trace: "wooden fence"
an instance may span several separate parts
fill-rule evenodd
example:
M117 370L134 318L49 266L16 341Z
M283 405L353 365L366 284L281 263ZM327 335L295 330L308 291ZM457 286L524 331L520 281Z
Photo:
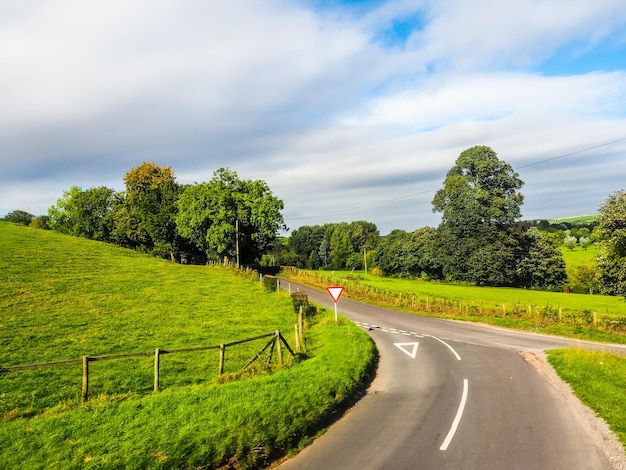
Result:
M159 392L159 373L160 355L167 354L212 350L219 350L219 365L218 374L222 375L224 371L224 364L226 348L237 345L265 338L270 338L264 346L243 366L242 371L256 361L269 347L268 365L271 361L274 350L276 350L279 364L283 365L282 343L293 357L294 353L278 329L274 332L265 334L228 343L212 346L198 346L185 348L167 349L157 348L153 351L99 356L84 356L78 359L34 364L0 367L0 374L4 373L24 370L49 368L82 364L83 369L82 384L82 401L84 402L88 399L89 381L89 362L137 357L154 356L154 391Z

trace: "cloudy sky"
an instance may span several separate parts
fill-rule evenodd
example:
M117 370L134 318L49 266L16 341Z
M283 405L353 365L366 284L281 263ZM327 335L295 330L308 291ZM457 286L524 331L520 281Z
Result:
M288 227L364 219L376 223L383 235L396 228L408 230L439 223L440 215L432 213L431 199L461 151L475 145L488 145L517 170L525 184L523 218L552 218L594 213L611 192L626 188L626 10L622 0L362 0L109 0L100 2L80 0L0 1L0 216L17 209L43 215L70 186L122 188L125 172L146 161L172 167L179 183L207 182L217 168L228 167L245 179L263 179L285 204L284 215Z

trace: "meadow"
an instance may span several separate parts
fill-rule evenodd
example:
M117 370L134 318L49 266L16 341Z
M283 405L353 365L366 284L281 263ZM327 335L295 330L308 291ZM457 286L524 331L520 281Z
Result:
M307 320L306 353L290 359L287 365L260 363L244 375L239 370L267 341L247 343L227 350L224 375L218 376L219 352L209 351L167 355L161 359L161 392L153 393L153 359L135 358L97 362L90 366L89 401L81 403L81 366L0 373L0 461L4 468L214 468L225 465L257 468L304 445L369 381L375 361L375 348L365 332L347 322L334 323L331 313L324 311ZM217 345L279 330L293 347L296 317L290 296L267 291L260 282L220 266L182 266L111 245L0 222L1 265L0 270L0 367L73 359L82 357L209 345Z

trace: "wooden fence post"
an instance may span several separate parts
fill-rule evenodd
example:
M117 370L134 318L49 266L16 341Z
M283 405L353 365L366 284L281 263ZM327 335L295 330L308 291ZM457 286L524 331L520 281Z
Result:
M154 363L154 392L159 392L159 377L160 355L160 348L157 347L155 350Z
M563 308L559 307L558 312L558 317L559 323L562 322L562 309Z
M224 367L224 366L225 346L223 342L221 345L220 343L220 355L219 364L218 375L223 375Z
M297 322L294 326L295 332L295 345L296 351L298 351L299 352L301 348L300 346L300 342L298 325Z
M88 383L89 363L88 356L83 356L82 360L83 368L82 394L82 401L83 403L87 401L88 397Z
M595 328L597 325L597 312L593 311L595 312L592 312L593 325Z
M277 350L279 365L283 366L283 359L281 343L280 336L280 331L276 330L275 334L275 338L277 349Z
M298 344L299 344L298 351L302 348L303 348L304 343L303 330L303 308L304 307L300 306L298 317L298 335L299 339Z

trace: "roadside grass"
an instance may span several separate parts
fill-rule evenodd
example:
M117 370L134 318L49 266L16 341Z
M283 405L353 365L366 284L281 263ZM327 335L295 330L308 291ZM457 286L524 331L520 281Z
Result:
M90 364L89 401L80 403L82 367L72 366L0 374L0 461L5 468L214 468L224 464L253 469L306 443L370 379L376 351L369 337L357 327L341 320L337 325L326 311L310 319L306 335L306 354L299 354L288 368L260 363L241 377L238 371L267 341L253 342L226 349L225 376L218 377L219 352L209 351L164 355L161 360L161 393L153 394L153 359L135 358L97 362ZM292 346L296 318L290 297L265 290L262 285L224 268L212 266L182 266L106 244L0 222L0 286L0 367L80 358L82 356L116 354L225 343L280 330Z
M580 400L591 408L602 418L616 434L626 450L626 357L604 352L595 352L578 349L560 349L547 351L549 363L553 366L561 378L569 384Z

